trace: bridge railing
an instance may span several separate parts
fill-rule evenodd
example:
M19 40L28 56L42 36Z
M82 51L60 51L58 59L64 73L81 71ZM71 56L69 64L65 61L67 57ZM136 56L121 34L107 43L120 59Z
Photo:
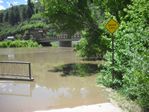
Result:
M38 38L38 41L77 41L81 38L80 34L76 34L70 37L68 34L62 34L60 35L54 35L47 38Z
M0 63L0 79L17 80L33 80L31 73L31 63L27 62L15 61L3 61L1 62Z

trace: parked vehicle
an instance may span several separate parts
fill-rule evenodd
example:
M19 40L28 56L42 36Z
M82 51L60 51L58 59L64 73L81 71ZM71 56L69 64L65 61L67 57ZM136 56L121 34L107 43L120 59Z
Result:
M9 36L4 40L13 40L11 41L15 40L15 37L14 36Z

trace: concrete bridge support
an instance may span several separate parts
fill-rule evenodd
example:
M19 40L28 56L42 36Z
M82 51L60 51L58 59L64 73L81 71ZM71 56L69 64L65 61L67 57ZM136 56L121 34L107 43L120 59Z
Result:
M43 46L52 46L51 43L52 42L37 42Z
M59 47L72 47L72 41L59 41Z

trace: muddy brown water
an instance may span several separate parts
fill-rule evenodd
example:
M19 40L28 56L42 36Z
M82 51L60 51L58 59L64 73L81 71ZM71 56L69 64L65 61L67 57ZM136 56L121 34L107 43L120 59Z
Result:
M83 105L94 104L108 102L107 93L101 88L96 86L96 76L94 75L89 76L85 77L73 76L73 75L65 77L66 76L61 76L62 72L61 71L57 72L53 72L54 67L61 65L73 63L101 63L99 62L86 62L82 61L79 57L78 58L72 48L50 48L46 47L48 48L14 48L0 49L0 61L24 61L31 62L32 64L32 72L34 80L33 82L25 81L14 81L0 80L0 112L33 112L39 110L44 110L69 107L73 107Z

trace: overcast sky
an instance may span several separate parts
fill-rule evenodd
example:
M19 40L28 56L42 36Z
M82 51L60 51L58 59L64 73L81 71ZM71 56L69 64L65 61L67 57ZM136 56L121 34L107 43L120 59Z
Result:
M17 5L22 4L26 4L27 2L27 0L0 0L0 10L5 9L11 6L10 5L10 4Z

